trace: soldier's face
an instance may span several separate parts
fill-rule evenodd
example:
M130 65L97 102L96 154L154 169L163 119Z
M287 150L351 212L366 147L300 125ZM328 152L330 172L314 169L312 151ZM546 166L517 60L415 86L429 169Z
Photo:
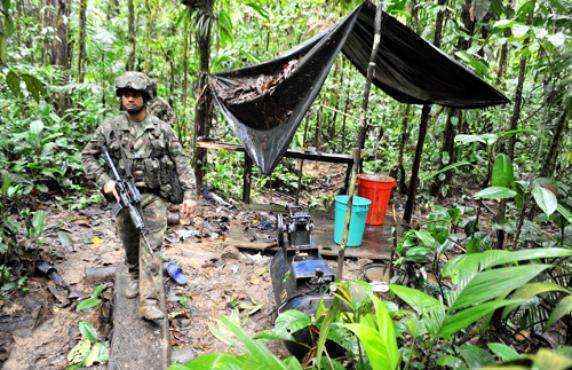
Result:
M144 103L143 95L137 91L125 91L121 96L121 103L123 107L127 112L131 114L135 114L139 112L143 109Z

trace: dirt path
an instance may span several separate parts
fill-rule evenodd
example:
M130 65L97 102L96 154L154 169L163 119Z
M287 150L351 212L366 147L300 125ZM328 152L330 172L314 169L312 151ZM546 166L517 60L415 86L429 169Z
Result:
M103 341L109 341L111 333L112 283L107 283L108 287L102 295L103 304L99 308L80 312L76 310L77 303L90 295L96 285L85 278L86 269L94 267L117 266L123 262L123 250L117 239L109 210L96 205L79 211L69 211L50 206L45 209L48 213L47 229L41 247L69 286L69 292L56 296L47 288L54 285L46 277L38 276L29 279L27 295L21 292L13 293L8 301L0 301L0 355L4 352L4 369L60 369L68 366L67 355L81 338L77 322L87 321L93 324ZM234 309L238 312L242 325L251 333L272 327L274 302L269 273L270 256L243 252L225 244L225 239L232 221L255 229L268 227L269 214L244 213L204 201L199 216L186 225L169 227L163 253L164 260L175 260L189 278L189 284L178 286L166 276L165 281L171 346L175 353L185 358L215 351L225 351L228 347L214 336L211 329L221 315L229 315ZM361 263L349 262L346 271L349 278L358 276ZM285 350L278 342L270 346L278 355L286 355ZM329 183L332 189L337 185ZM325 171L317 170L320 175Z

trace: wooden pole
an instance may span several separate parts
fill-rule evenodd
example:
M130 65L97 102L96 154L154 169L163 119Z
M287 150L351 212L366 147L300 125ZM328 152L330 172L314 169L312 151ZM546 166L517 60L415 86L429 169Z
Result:
M195 174L197 195L201 194L203 186L204 169L203 168L206 162L207 154L206 150L197 146L197 141L202 138L208 137L212 115L212 96L208 89L208 76L210 68L210 52L211 46L212 20L211 21L201 22L205 27L199 29L197 37L197 43L199 55L199 84L198 101L196 105L195 116L194 151L193 165ZM198 11L198 19L205 20L212 17L213 5L214 0L206 0Z
M80 0L79 21L78 49L77 68L77 76L79 83L84 83L85 68L86 46L86 18L87 0Z
M404 220L406 224L410 224L414 209L418 183L418 176L425 138L427 133L428 122L430 117L431 105L425 104L422 109L418 138L415 155L413 163L410 181L408 189L408 196L405 207L404 214ZM440 8L436 21L435 29L434 44L436 47L440 47L444 17L444 10ZM443 6L446 4L446 0L438 0L438 5Z
M364 89L364 93L362 107L362 111L360 117L360 135L358 141L358 147L354 149L353 154L354 165L353 165L351 178L348 191L348 200L344 220L342 238L339 249L337 271L338 279L342 281L343 275L343 266L345 254L345 249L347 245L354 197L356 187L357 175L361 170L361 152L365 143L365 138L367 131L367 113L371 88L371 83L373 78L373 74L376 67L375 58L379 49L381 38L381 30L383 2L380 2L377 6L375 20L375 31L373 44L367 71L367 77Z
M252 170L253 164L252 160L246 151L244 153L244 167L243 186L243 190L242 199L244 204L249 204L251 200L251 190Z

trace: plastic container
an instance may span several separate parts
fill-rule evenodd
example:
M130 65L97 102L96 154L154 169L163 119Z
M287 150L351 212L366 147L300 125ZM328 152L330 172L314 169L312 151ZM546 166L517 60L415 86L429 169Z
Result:
M365 198L369 199L372 203L366 220L366 224L372 226L379 226L383 224L389 203L392 191L396 186L396 180L390 177L375 175L361 174L357 176L358 191L358 195Z
M366 224L365 222L371 202L370 200L359 196L354 196L353 201L352 214L351 214L347 247L359 247L362 243L364 233ZM347 207L348 199L348 195L340 195L335 197L334 216L334 242L340 244L342 239L344 224L345 214Z

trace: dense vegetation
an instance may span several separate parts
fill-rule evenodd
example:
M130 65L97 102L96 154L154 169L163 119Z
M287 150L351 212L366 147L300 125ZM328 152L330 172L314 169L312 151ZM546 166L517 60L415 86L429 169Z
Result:
M338 283L335 304L311 317L292 311L280 316L274 330L248 338L233 318L222 318L219 330L229 330L247 350L245 356L213 355L195 360L207 367L213 360L240 368L302 368L294 358L278 360L261 344L264 339L291 339L290 332L313 325L318 330L317 344L302 366L334 369L349 366L378 369L444 367L476 367L502 361L524 366L555 369L570 366L570 350L560 346L571 341L570 255L572 208L570 194L571 139L569 134L570 92L570 4L561 0L535 1L463 0L409 1L393 0L384 2L385 10L430 41L439 33L441 49L456 58L511 99L507 106L479 110L457 111L435 106L430 111L427 139L417 142L422 107L402 105L374 88L370 103L365 172L390 173L398 179L400 192L416 199L413 227L398 238L393 284L382 302L361 282ZM48 202L73 209L102 201L101 196L90 191L82 175L79 151L92 131L107 116L118 112L111 81L126 69L143 70L159 81L159 95L169 100L177 114L176 132L192 154L196 96L200 90L200 59L209 56L199 42L207 36L211 39L210 71L221 71L267 60L332 25L360 1L190 0L182 2L150 0L1 0L0 23L0 296L24 285L26 271L19 262L38 252L46 214L37 205ZM294 139L292 147L349 153L356 144L364 78L345 60L338 58L317 100ZM208 186L236 198L242 182L242 154L219 152L209 154L205 176ZM255 191L262 192L272 184L280 184L289 192L296 177L293 164L284 161L270 178L255 173ZM228 124L215 111L212 137L235 141ZM336 341L347 350L345 357L334 360L325 351L325 339ZM417 147L422 150L419 182L409 180ZM314 205L329 199L313 199Z

